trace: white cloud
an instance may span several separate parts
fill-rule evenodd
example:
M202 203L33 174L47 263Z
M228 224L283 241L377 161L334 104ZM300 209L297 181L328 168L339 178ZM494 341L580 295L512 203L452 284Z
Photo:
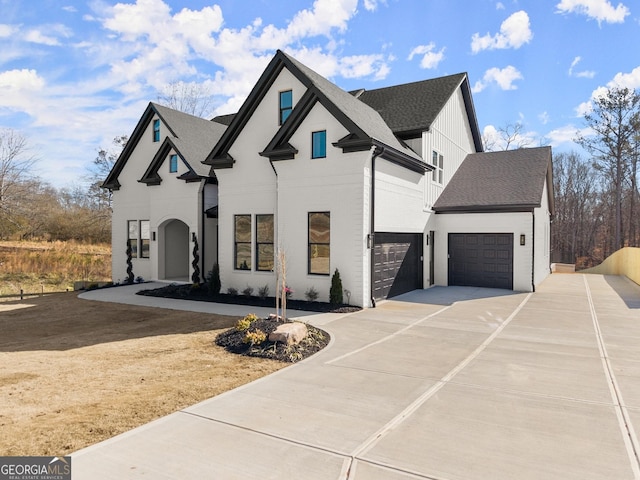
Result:
M62 9L63 10L70 13L74 13L77 12L77 8L75 6L69 5L67 6L63 6Z
M594 99L606 96L608 90L614 88L627 88L631 90L636 90L640 88L640 65L628 73L624 73L620 72L615 75L613 79L606 84L606 86L600 86L594 89L589 100L581 103L575 109L577 117L581 117L591 112L593 108L593 101Z
M497 2L496 5L496 9L499 10L504 10L505 8L504 4L501 2Z
M0 38L7 38L14 34L18 29L18 27L13 25L5 24L0 24Z
M597 20L599 24L603 21L609 23L623 23L625 19L630 13L629 8L620 2L615 8L608 0L562 0L556 5L557 13L575 13L585 15L593 19Z
M555 129L547 133L545 137L549 140L552 147L557 147L563 144L574 143L574 139L577 138L578 134L583 132L571 124Z
M514 90L518 87L513 83L517 80L523 79L522 73L512 66L508 66L500 70L497 66L486 71L482 79L476 82L472 89L472 93L478 93L485 89L488 86L493 83L497 84L502 90Z
M578 56L574 58L571 64L568 72L569 76L574 76L580 78L593 78L595 75L595 71L587 70L582 71L574 72L574 68L580 63L582 57Z
M436 45L432 42L427 45L420 45L415 47L410 53L408 57L409 62L414 56L421 55L422 59L420 63L421 68L428 69L437 68L438 64L444 59L444 53L445 49L444 47L438 51L435 51Z
M533 34L530 28L530 23L528 14L524 11L518 11L506 19L501 25L500 32L492 36L488 33L481 37L479 33L473 33L471 47L473 53L477 53L483 50L502 49L512 48L517 49L523 45L530 42L533 37Z
M386 5L386 0L364 0L364 6L367 11L373 11L377 10L378 4L381 3Z
M44 79L38 75L37 71L32 69L22 69L20 70L11 70L0 73L0 86L2 89L6 89L12 92L21 91L38 91L43 89L45 85Z
M545 111L538 115L538 117L539 121L544 125L550 122L550 117L547 111Z

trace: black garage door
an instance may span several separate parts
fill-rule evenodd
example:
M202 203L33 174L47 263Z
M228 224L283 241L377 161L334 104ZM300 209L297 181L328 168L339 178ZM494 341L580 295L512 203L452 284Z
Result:
M448 285L488 287L513 290L513 234L482 234L466 233L464 234L449 234L448 239L449 260L448 265Z
M422 260L423 250L422 245L423 235L406 233L380 233L375 233L374 251L373 297L377 300L388 298L417 289L423 288L423 265Z

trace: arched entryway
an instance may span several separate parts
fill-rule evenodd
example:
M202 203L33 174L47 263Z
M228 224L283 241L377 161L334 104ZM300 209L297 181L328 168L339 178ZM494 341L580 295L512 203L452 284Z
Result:
M159 255L161 262L159 262L159 277L165 280L182 281L189 282L189 270L190 266L189 257L189 228L183 221L176 219L165 221L160 227L159 232Z

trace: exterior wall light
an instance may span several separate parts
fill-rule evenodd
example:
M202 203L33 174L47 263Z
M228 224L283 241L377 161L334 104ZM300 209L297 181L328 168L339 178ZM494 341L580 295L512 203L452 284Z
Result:
M525 236L526 235L522 234L520 236L520 245L523 246L525 245Z

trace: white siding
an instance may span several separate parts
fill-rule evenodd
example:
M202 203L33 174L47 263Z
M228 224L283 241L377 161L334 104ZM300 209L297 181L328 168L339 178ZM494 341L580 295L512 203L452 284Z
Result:
M185 223L191 232L196 232L200 240L202 222L200 192L201 186L199 182L187 183L176 178L189 170L179 158L177 173L169 173L169 155L157 171L162 179L161 185L149 186L139 182L169 131L161 121L161 142L152 142L152 119L118 177L121 186L119 190L113 192L112 243L112 275L114 280L124 281L126 277L126 258L127 220L149 220L151 229L150 258L146 259L138 258L132 260L133 272L136 277L140 276L147 280L163 279L164 265L164 252L159 251L160 237L162 233L162 226L172 219L177 219ZM190 264L193 245L189 237L189 280L193 270ZM152 240L155 232L156 240Z
M306 290L312 286L319 292L321 301L328 301L331 275L308 275L307 255L308 235L308 212L329 211L331 220L330 272L340 269L344 289L352 291L351 303L361 305L368 301L365 270L367 256L366 247L366 228L368 217L364 210L365 198L368 194L363 173L370 155L369 151L346 154L331 145L349 132L318 102L288 143L299 149L295 159L274 162L277 179L268 159L259 155L277 131L278 91L293 89L294 103L304 94L299 81L284 69L230 149L230 154L236 161L233 168L216 170L219 183L219 247L222 288L232 287L242 290L248 285L255 289L268 284L271 293L275 292L275 273L234 270L234 214L251 214L254 227L256 214L276 214L277 242L286 254L287 268L287 284L294 290L293 297L303 299ZM327 130L327 158L311 159L311 131ZM255 245L252 250L255 264Z
M535 220L535 242L534 275L534 285L539 285L550 273L550 215L548 197L548 191L546 182L545 181L541 202L541 207L534 210Z
M532 291L532 253L533 215L529 212L523 213L501 213L449 214L437 214L437 225L435 247L435 284L444 286L448 285L448 233L512 233L514 242L513 251L513 288L517 291ZM520 245L520 234L525 234L525 246Z
M459 87L452 96L431 126L428 132L423 132L423 158L427 163L431 163L433 150L444 156L444 172L443 185L439 185L428 178L425 184L425 208L430 209L466 156L468 154L476 151L466 112L462 92Z

